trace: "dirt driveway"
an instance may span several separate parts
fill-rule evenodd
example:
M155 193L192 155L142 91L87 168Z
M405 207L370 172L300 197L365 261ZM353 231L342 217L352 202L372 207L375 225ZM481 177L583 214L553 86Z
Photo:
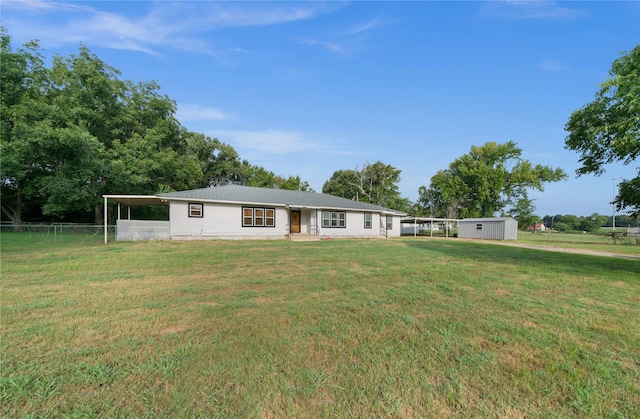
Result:
M636 260L640 260L640 255L635 255L623 254L611 252L597 251L584 249L568 248L549 246L530 244L522 244L514 242L493 241L490 243L496 244L541 250L558 252L567 253L580 254L601 256L612 257Z

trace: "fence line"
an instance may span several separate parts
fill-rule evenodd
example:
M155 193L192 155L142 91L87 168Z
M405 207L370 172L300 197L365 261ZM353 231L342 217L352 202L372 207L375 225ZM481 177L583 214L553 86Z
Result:
M0 233L33 234L42 234L45 239L52 234L54 243L58 242L59 237L71 236L98 237L102 238L104 233L104 225L72 223L25 223L17 224L2 222L0 225ZM115 235L116 225L107 225L107 231L110 236Z

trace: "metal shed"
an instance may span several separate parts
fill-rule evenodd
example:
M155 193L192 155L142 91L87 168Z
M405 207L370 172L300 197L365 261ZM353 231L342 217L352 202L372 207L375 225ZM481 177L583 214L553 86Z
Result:
M494 240L517 240L517 234L518 224L515 219L508 217L502 218L467 218L463 219L458 222L458 237L463 238L483 239Z

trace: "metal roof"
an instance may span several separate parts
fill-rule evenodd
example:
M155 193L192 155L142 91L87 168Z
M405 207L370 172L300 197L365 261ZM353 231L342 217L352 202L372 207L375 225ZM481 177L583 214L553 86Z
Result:
M511 217L491 217L487 218L465 218L458 221L469 222L496 222L501 221L514 220L515 222L515 219Z
M167 193L156 195L162 200L184 200L210 202L223 202L241 204L251 204L281 206L285 206L297 208L314 208L369 211L404 215L403 212L363 202L354 201L329 194L288 190L252 187L239 185L227 185L215 187Z
M132 206L159 206L168 205L167 203L162 201L158 196L152 195L104 195L103 197L117 202L125 205Z
M457 219L440 218L428 217L403 217L400 221L405 224L414 223L438 222L457 222L461 220Z

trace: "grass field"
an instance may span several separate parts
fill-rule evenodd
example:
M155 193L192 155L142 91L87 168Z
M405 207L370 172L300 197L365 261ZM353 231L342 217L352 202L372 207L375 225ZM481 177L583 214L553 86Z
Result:
M622 237L614 244L612 238L604 233L588 233L584 234L574 233L546 232L537 232L535 235L529 232L519 231L517 243L533 244L556 247L562 247L600 251L623 254L634 255L640 255L640 246L636 245L636 237Z
M1 417L438 417L598 417L627 418L640 417L640 261L552 252L461 241L406 238L383 240L333 240L299 243L276 241L146 242L91 243L69 241L63 245L45 242L18 234L1 234Z

